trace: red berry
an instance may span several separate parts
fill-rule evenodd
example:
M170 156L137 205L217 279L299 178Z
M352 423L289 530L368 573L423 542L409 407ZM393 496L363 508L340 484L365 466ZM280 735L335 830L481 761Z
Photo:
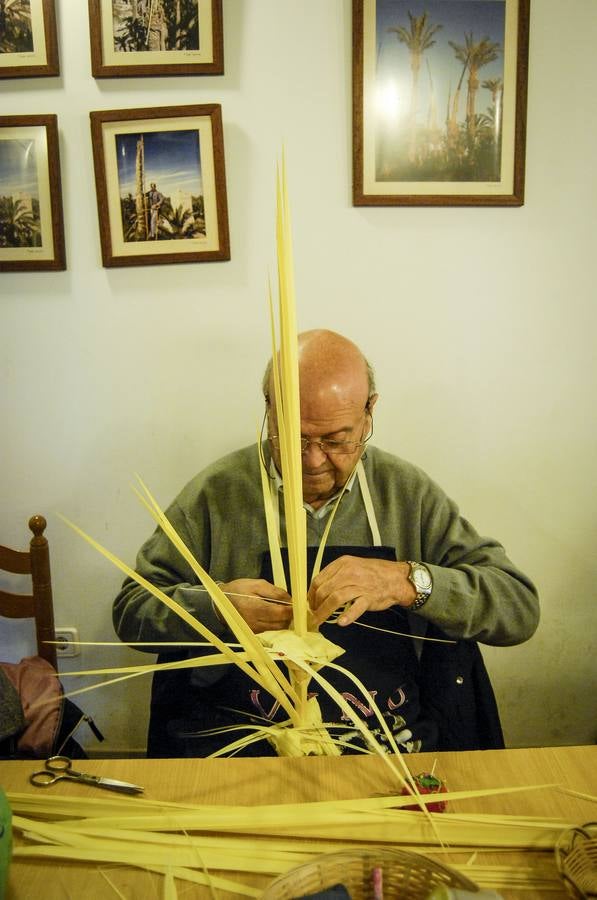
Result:
M423 795L428 794L443 793L447 790L445 785L440 779L429 773L421 773L412 777L416 785L419 793ZM444 812L447 805L445 800L426 804L427 810L434 812ZM420 805L409 805L401 808L408 810L421 811ZM401 792L403 796L409 793L407 789L403 788Z

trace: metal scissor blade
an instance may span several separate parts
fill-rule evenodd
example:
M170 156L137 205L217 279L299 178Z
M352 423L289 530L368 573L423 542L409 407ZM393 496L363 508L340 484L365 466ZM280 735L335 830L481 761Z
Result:
M109 778L99 777L95 783L100 787L110 790L130 794L142 793L144 791L143 787L130 783Z

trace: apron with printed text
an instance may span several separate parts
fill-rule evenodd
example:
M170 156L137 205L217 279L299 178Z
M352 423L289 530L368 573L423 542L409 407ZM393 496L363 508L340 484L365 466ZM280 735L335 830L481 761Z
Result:
M388 742L379 718L381 714L401 750L408 752L431 749L437 745L437 725L422 709L419 692L419 662L410 628L409 617L401 608L395 606L386 611L365 613L356 623L344 628L331 623L322 624L320 632L345 652L333 662L346 672L326 667L320 672L343 697L354 715L358 716L386 749ZM266 725L287 720L287 714L275 698L245 675L238 667L231 666L220 680L208 687L193 686L193 674L182 718L170 722L169 735L178 749L177 755L204 756L217 752L234 740L254 732L251 726ZM312 681L307 691L318 701L326 728L346 753L362 752L366 744L351 718L321 686ZM321 568L343 555L397 561L394 548L382 545L379 531L363 467L360 463L357 470L373 546L325 546ZM275 755L275 751L264 737L242 749L242 755L255 756ZM273 584L271 556L267 551L263 556L260 577ZM310 546L307 550L308 582L318 548ZM282 556L288 578L288 553L283 547ZM216 729L236 725L238 730L220 733ZM364 693L355 682L355 677L366 688Z

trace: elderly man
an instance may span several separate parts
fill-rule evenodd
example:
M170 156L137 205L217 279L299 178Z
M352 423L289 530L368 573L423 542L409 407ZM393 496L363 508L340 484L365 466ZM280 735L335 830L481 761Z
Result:
M359 678L369 692L364 696L347 674L325 670L327 677L383 742L370 702L372 697L404 751L503 747L501 728L493 694L477 643L508 646L526 641L537 627L539 612L535 587L509 560L499 542L479 536L441 489L416 467L369 444L377 398L372 370L360 350L343 335L319 329L299 336L300 415L303 451L302 476L310 568L337 495L345 487L331 528L320 573L312 580L307 598L322 632L346 652L336 661ZM254 633L289 626L289 594L273 585L256 445L223 458L193 478L166 513L197 559L223 587ZM275 701L233 666L157 673L154 679L148 753L155 756L206 755L225 746L237 733L218 732L223 726L265 724L285 718ZM136 569L223 637L232 639L188 566L158 527L139 552ZM131 580L126 580L114 606L114 625L122 641L189 641L197 637L176 615ZM284 496L269 363L264 380L268 439L263 444L272 497L279 513L281 538L284 544ZM348 753L360 747L359 735L337 705L315 685L324 720ZM274 753L264 739L246 751L258 756ZM160 659L182 659L189 651L169 652Z

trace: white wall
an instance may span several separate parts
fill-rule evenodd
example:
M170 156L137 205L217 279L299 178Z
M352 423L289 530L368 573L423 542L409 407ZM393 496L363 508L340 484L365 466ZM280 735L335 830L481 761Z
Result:
M3 543L24 544L28 516L41 511L49 521L57 625L77 625L84 641L114 640L110 606L122 577L56 518L60 511L129 562L153 525L128 488L138 470L164 505L200 467L224 452L253 440L261 409L258 385L269 346L265 290L268 271L274 271L274 168L283 141L287 147L300 327L332 326L357 340L376 366L381 396L376 415L376 442L420 464L452 494L478 529L502 539L512 558L535 578L542 596L543 618L538 634L526 646L485 652L500 701L508 743L514 746L595 742L596 560L595 263L597 107L594 50L597 40L596 0L532 0L525 207L519 209L353 208L351 204L351 5L349 0L225 0L225 76L94 80L90 75L87 2L58 0L61 78L0 81L0 113L58 113L68 268L64 273L0 274L0 395L2 497L0 532ZM88 115L90 110L219 101L223 108L232 254L231 262L105 270L101 265ZM84 695L79 703L96 717L112 751L143 747L149 683L138 680ZM84 648L76 668L146 662L151 658L122 647Z

